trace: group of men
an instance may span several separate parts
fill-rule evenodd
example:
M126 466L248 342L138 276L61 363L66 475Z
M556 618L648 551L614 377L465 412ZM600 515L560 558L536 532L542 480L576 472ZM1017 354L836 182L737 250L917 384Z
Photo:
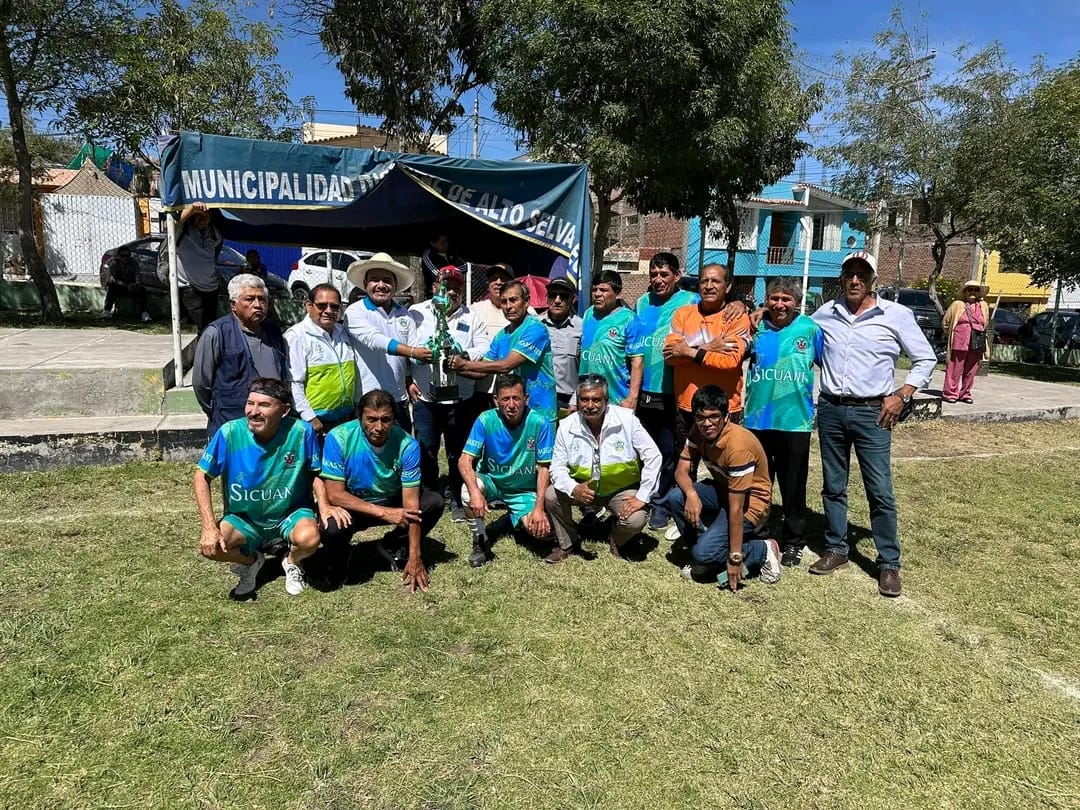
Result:
M605 532L612 555L622 558L648 523L682 545L692 561L681 569L685 577L737 589L750 574L776 583L784 566L800 565L804 542L809 446L816 413L823 462L826 550L810 573L828 574L848 563L846 485L854 446L868 495L882 595L900 594L900 557L889 459L890 431L916 390L928 383L935 356L908 310L872 295L874 258L865 252L849 255L841 267L842 295L809 317L799 313L803 290L796 279L771 279L762 311L726 299L730 283L725 267L711 264L700 272L698 294L682 288L678 258L661 252L650 261L649 290L632 305L622 302L620 274L604 271L591 279L591 306L578 318L575 284L563 273L552 272L543 317L535 315L528 288L503 264L488 269L488 298L471 307L464 302L464 275L455 264L424 270L428 290L443 284L460 396L454 403L437 400L431 366L437 315L431 299L404 309L393 297L413 284L413 272L384 253L351 265L347 275L366 295L343 312L339 290L320 284L308 295L307 318L283 333L266 319L266 286L257 276L239 275L228 285L231 313L207 325L198 343L194 376L196 395L208 414L211 440L196 473L195 488L203 523L201 552L232 564L240 579L232 595L250 597L266 551L279 549L288 593L304 588L303 560L318 548L345 550L355 531L380 524L390 530L377 546L413 590L429 585L420 543L445 512L472 530L471 565L480 567L494 557L485 521L490 510L507 509L514 532L552 545L545 561L555 565L583 551L580 532L589 524ZM779 543L767 536L774 479L785 509ZM209 480L222 477L226 516L217 522L210 505ZM897 389L892 376L901 350L913 360L906 382ZM439 447L444 449L450 470L443 488L439 473ZM815 365L821 369L821 391L814 408ZM431 256L449 255L447 246L433 242ZM711 478L697 480L702 463Z

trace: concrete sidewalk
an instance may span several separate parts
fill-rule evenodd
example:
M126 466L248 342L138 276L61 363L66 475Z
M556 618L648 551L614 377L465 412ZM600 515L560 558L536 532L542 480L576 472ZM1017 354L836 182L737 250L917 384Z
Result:
M1036 381L999 373L990 373L976 378L973 390L973 404L941 402L941 419L960 421L1028 421L1073 419L1080 418L1080 385ZM927 395L940 396L945 373L935 370L930 387L924 391ZM902 383L907 372L898 372L897 377L898 385Z

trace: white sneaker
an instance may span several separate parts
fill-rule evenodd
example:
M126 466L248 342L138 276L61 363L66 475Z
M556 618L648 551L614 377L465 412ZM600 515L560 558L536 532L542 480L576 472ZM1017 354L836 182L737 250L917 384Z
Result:
M152 317L148 311L143 311L141 317L142 323L148 323L152 321Z
M257 575L265 561L264 555L260 552L256 552L255 559L251 564L234 563L229 569L240 577L239 581L230 594L234 598L245 598L255 591Z
M760 570L759 575L762 582L768 584L776 584L780 580L782 573L781 558L779 546L776 540L768 538L765 542L767 550L766 560L762 563Z
M303 570L296 564L289 562L288 555L282 557L282 565L285 575L285 588L287 593L293 596L298 595L305 589L306 585Z
M673 523L665 532L665 539L669 541L676 541L682 538L681 533L677 525Z

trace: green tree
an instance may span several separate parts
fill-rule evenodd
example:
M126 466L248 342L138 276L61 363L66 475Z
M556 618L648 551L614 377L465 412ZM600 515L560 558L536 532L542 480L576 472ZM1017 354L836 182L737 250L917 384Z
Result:
M88 3L75 0L0 0L0 76L10 129L11 153L18 180L16 200L20 249L24 263L39 293L43 321L58 322L62 316L55 288L36 243L33 210L35 164L32 131L28 124L35 116L47 111L58 112L68 110L73 100L88 92L96 83L105 81L110 72L110 58L122 17L122 7L112 0L97 0Z
M934 262L927 284L936 304L936 287L950 243L986 233L986 222L978 202L987 181L985 166L995 142L997 130L1019 85L1020 75L1006 63L1004 51L996 42L974 53L963 47L953 54L959 66L949 76L935 77L930 66L936 54L928 46L926 35L910 30L899 8L895 8L888 26L875 35L875 49L838 57L838 76L830 95L840 100L830 116L839 129L839 143L822 149L819 154L826 166L838 170L835 185L842 194L878 207L880 213L906 199L920 202L932 239L931 252ZM873 227L880 233L886 227L881 215Z
M346 80L346 93L359 112L381 116L388 143L393 137L419 151L429 148L436 136L452 132L454 118L463 115L462 95L488 82L489 77L478 16L480 0L439 0L430 3L419 0L297 0L300 16L313 22L323 45Z
M1001 251L1004 263L1011 267L1027 270L1036 284L1049 284L1055 281L1068 285L1080 284L1080 205L1077 198L1080 187L1080 61L1076 61L1042 76L1037 85L1017 99L1006 118L999 123L993 162L988 164L989 187L979 202L988 225L987 245Z
M682 0L661 4L639 0L540 0L528 4L511 0L488 0L481 9L492 60L495 108L517 130L534 153L547 159L587 162L596 199L594 267L598 268L613 206L624 194L641 211L684 216L718 214L737 245L738 219L735 203L793 168L795 158L805 147L797 136L814 108L813 92L803 91L789 66L790 48L785 1Z
M205 133L276 140L295 140L299 113L287 94L288 76L276 62L276 27L246 19L239 0L193 0L185 5L176 0L154 0L128 21L125 35L116 44L114 53L115 73L89 93L80 96L68 117L69 124L127 153L151 157L156 151L156 139L161 133L193 130Z

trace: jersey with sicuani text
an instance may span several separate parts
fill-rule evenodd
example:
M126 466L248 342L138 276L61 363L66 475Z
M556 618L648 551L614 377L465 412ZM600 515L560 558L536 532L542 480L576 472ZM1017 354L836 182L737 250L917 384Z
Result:
M272 529L297 509L313 507L312 482L321 469L320 453L316 434L308 422L292 418L283 419L275 435L265 445L258 442L248 428L247 418L228 421L214 434L198 464L199 468L209 476L222 478L226 514L242 515L258 528Z
M630 393L630 358L644 355L643 338L640 321L632 310L620 305L601 319L596 318L593 306L587 310L582 323L581 352L579 375L598 374L607 382L610 401L619 405Z
M553 359L550 337L546 327L535 317L527 315L520 325L513 330L508 326L500 330L492 340L484 359L498 361L507 358L512 351L525 358L525 362L513 370L524 380L530 408L552 422L556 420L557 404Z
M550 465L554 444L554 430L551 422L529 406L521 423L513 430L508 429L496 409L485 411L476 420L464 447L464 453L479 459L477 471L487 477L496 489L496 493L488 493L489 497L517 494L536 490L538 465Z
M400 497L403 488L419 487L420 481L420 452L418 442L395 423L392 427L385 443L376 449L368 440L359 420L352 420L331 430L325 439L322 478L344 482L347 492L369 503L383 503Z
M813 429L814 409L814 364L820 365L823 343L823 334L820 328L810 317L800 314L785 327L777 328L764 318L758 326L754 339L744 398L743 425L749 429L800 432L809 432Z
M673 394L673 369L664 361L663 350L665 339L670 330L672 317L675 310L682 306L699 303L701 297L695 293L679 289L663 303L651 292L647 292L638 299L636 306L636 313L640 322L641 345L643 360L643 374L642 391L669 394Z

